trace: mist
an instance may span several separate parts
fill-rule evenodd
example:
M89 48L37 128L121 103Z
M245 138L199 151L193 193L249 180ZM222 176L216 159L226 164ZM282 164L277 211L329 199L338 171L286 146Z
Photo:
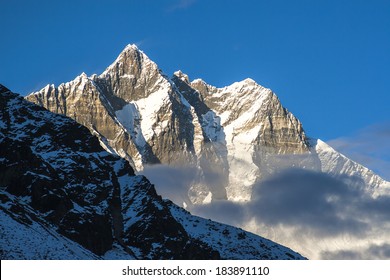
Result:
M363 180L357 177L340 176L336 177L313 170L298 168L286 168L270 175L259 183L253 186L251 202L236 202L224 200L214 200L206 204L193 204L187 195L191 185L198 180L197 169L186 167L153 166L145 169L144 173L155 185L158 193L181 206L185 205L192 214L234 226L240 227L282 244L312 259L372 259L389 258L388 249L390 242L390 196L381 196L374 198L366 188Z

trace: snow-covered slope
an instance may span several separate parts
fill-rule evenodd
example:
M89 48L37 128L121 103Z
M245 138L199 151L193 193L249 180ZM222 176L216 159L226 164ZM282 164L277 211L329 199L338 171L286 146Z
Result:
M46 221L38 216L41 216L32 208L16 197L6 192L0 190L0 249L0 258L3 259L92 259L99 259L99 257L87 250L77 243L67 238L60 234Z
M172 204L163 200L156 192L153 185L143 176L136 176L127 161L106 151L100 146L98 138L93 136L87 129L69 118L50 112L41 107L27 101L0 85L0 200L1 234L0 251L3 259L47 259L89 259L93 258L118 259L220 259L222 247L209 244L200 236L194 236L187 231L183 224L187 219L176 219L171 212ZM302 257L290 250L275 243L269 243L273 250L280 247L288 253L285 258ZM251 258L268 257L260 252L264 248L259 248L258 252L252 255L244 254L241 258ZM212 229L205 226L201 231L213 234ZM236 258L236 255L224 253L223 258ZM37 249L44 238L49 242ZM11 233L20 238L12 240ZM244 244L248 241L242 240L238 243ZM189 213L186 218L192 219Z
M298 254L283 246L277 246L274 242L238 228L237 228L192 215L188 212L172 203L170 203L170 210L175 219L181 222L183 226L190 236L203 240L205 243L219 251L223 259L271 259L275 260L294 259L301 259L301 255Z
M338 152L321 140L317 139L318 140L311 140L312 146L314 147L313 152L318 155L318 157L321 163L321 171L336 176L345 175L361 179L367 187L367 191L370 192L373 197L376 197L382 195L390 195L390 182L386 181L377 175L367 168L351 160L342 154Z

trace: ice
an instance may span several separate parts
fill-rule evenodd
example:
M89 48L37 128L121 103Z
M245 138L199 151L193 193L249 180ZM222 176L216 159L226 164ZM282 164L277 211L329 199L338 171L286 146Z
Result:
M193 141L195 153L198 157L202 154L201 153L204 139L203 138L203 131L197 115L193 107L191 105L191 110L190 110L192 118L192 123L194 127L194 143Z
M206 114L202 115L202 126L203 130L208 138L213 142L224 142L225 140L225 134L221 125L221 118L215 114L216 113L210 110Z
M135 103L131 102L123 107L122 109L115 112L117 118L119 122L130 135L131 135L132 139L138 148L143 148L146 144L146 142L140 125L142 118L137 107L139 106Z
M146 141L150 140L154 136L155 132L153 128L154 124L157 123L157 115L160 110L165 107L165 105L170 103L169 97L170 85L167 81L162 84L160 88L155 92L151 93L148 97L138 100L134 102L136 105L139 111L141 119L141 130ZM160 127L157 131L161 131L164 127Z

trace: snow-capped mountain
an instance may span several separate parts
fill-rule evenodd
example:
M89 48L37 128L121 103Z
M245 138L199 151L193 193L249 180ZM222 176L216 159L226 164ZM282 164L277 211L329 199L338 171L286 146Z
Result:
M102 74L89 76L83 73L72 81L58 86L49 85L37 92L32 93L25 98L54 112L67 115L86 127L99 138L100 144L109 152L120 156L128 161L138 173L148 174L158 191L165 195L162 190L162 176L170 182L167 193L179 197L173 201L191 211L199 205L222 202L252 205L260 186L270 178L274 179L277 174L285 175L284 171L293 168L313 172L326 175L339 181L330 181L347 189L364 190L362 196L374 204L386 201L390 191L390 183L363 166L347 158L319 139L309 138L305 133L300 121L282 105L277 96L269 89L263 87L250 78L222 88L215 87L200 79L191 80L179 70L170 78L161 71L156 64L134 45L128 45L113 63ZM326 241L318 236L302 241L300 232L290 227L275 227L252 218L234 224L292 247L310 258L321 258L322 251L368 246L366 242L388 240L384 227L370 224L370 216L358 221L382 233L369 233L362 244L345 232L343 239L333 237ZM186 173L192 173L183 183L170 181L170 177L184 178ZM324 203L335 203L334 198L323 196ZM339 213L345 221L344 213ZM164 173L173 171L169 176ZM313 182L313 189L318 185Z
M302 259L302 256L285 247L237 228L196 217L158 195L153 186L144 176L136 175L128 162L116 155L111 154L102 148L97 137L93 136L88 129L67 117L53 113L22 98L0 85L0 234L0 259L220 259ZM232 244L248 249L241 253L234 250ZM209 241L217 239L221 240L217 245Z
M128 160L137 171L141 171L146 165L158 163L177 166L187 165L196 167L198 175L188 192L190 203L204 203L212 200L225 199L236 201L250 201L253 185L279 169L292 166L318 170L335 175L357 176L362 178L373 192L389 189L390 183L385 181L370 171L333 150L320 140L311 140L307 138L300 122L295 116L282 106L280 101L272 91L259 85L250 78L223 88L216 88L199 79L190 82L188 76L179 71L169 78L141 51L134 45L128 45L113 63L101 75L88 77L83 73L72 81L58 86L50 85L26 97L30 101L37 103L53 112L67 115L89 128L91 132L99 137L102 146L111 153L115 153ZM281 155L289 155L288 159Z

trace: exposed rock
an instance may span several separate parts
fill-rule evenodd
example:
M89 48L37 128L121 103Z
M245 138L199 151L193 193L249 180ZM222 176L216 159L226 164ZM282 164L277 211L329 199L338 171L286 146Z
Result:
M2 260L7 259L75 259L100 259L98 256L85 249L79 244L65 237L57 232L53 226L41 217L40 213L29 206L17 197L12 195L0 189L0 257Z

